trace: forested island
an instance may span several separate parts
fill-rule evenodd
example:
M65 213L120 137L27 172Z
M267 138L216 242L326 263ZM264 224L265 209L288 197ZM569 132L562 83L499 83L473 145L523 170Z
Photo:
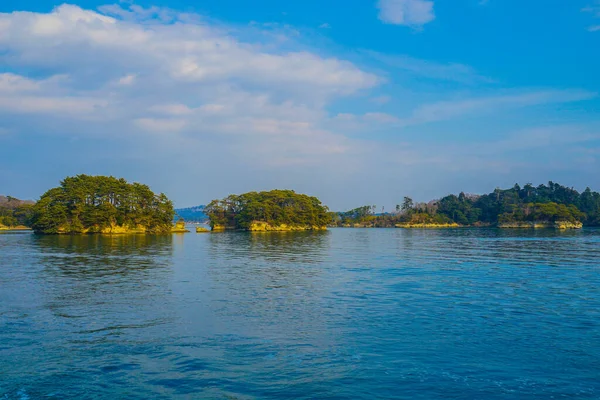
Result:
M331 226L358 227L399 227L403 228L420 227L451 227L470 226L474 227L495 226L502 228L557 228L561 229L578 228L585 226L600 226L600 194L587 188L584 192L580 193L576 190L550 181L547 185L534 186L529 183L522 187L517 184L508 189L496 189L491 193L483 195L470 195L463 193L448 196L426 203L414 203L411 198L405 197L403 203L396 206L396 212L376 215L374 206L364 206L345 212L331 214Z
M0 196L0 230L20 230L29 228L33 209L34 202L21 200L10 196Z
M276 231L319 230L324 230L331 221L331 217L326 206L322 205L319 199L302 194L298 194L291 190L273 190L262 192L252 192L239 195L231 195L221 200L214 200L206 206L204 211L209 217L212 230Z
M136 183L129 183L125 180L112 177L98 176L78 175L74 177L68 177L60 182L60 186L47 191L34 206L30 221L33 229L36 233L51 234L106 233L169 233L173 228L174 211L172 202L163 194L154 194L147 185Z

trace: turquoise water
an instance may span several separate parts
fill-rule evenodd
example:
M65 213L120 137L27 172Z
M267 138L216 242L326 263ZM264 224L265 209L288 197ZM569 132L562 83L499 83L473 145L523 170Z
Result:
M491 229L449 230L335 229L320 233L234 233L162 236L111 236L39 237L26 233L0 235L0 399L160 399L164 398L267 399L366 399L385 398L416 399L600 399L600 231L502 231Z

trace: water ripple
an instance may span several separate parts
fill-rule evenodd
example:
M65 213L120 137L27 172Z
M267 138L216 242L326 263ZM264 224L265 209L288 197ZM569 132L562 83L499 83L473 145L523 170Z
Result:
M154 236L101 236L37 237L30 234L0 235L0 400L54 398L131 399L207 398L211 399L316 398L497 399L600 398L600 231L589 229L571 232L480 229L424 230L363 229L335 229L328 232Z

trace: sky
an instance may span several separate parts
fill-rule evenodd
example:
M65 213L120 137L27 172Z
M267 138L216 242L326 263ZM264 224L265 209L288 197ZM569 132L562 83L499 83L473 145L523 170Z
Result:
M3 0L0 4L0 194L34 200L68 176L79 174L110 175L148 184L155 192L165 192L179 208L201 204L235 193L284 188L318 197L333 210L344 210L368 204L391 209L407 195L421 202L453 193L488 193L499 187L553 181L582 190L587 186L600 191L600 0L254 0L158 0L112 3L94 0L65 3L37 0Z

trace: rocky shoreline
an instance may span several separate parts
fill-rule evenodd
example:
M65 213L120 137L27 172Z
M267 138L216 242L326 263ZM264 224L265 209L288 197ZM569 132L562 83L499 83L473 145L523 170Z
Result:
M564 230L569 229L582 229L584 225L580 222L559 221L553 222L543 222L539 221L529 222L521 221L523 222L514 222L502 223L498 224L498 228L509 229L546 229L551 228Z

